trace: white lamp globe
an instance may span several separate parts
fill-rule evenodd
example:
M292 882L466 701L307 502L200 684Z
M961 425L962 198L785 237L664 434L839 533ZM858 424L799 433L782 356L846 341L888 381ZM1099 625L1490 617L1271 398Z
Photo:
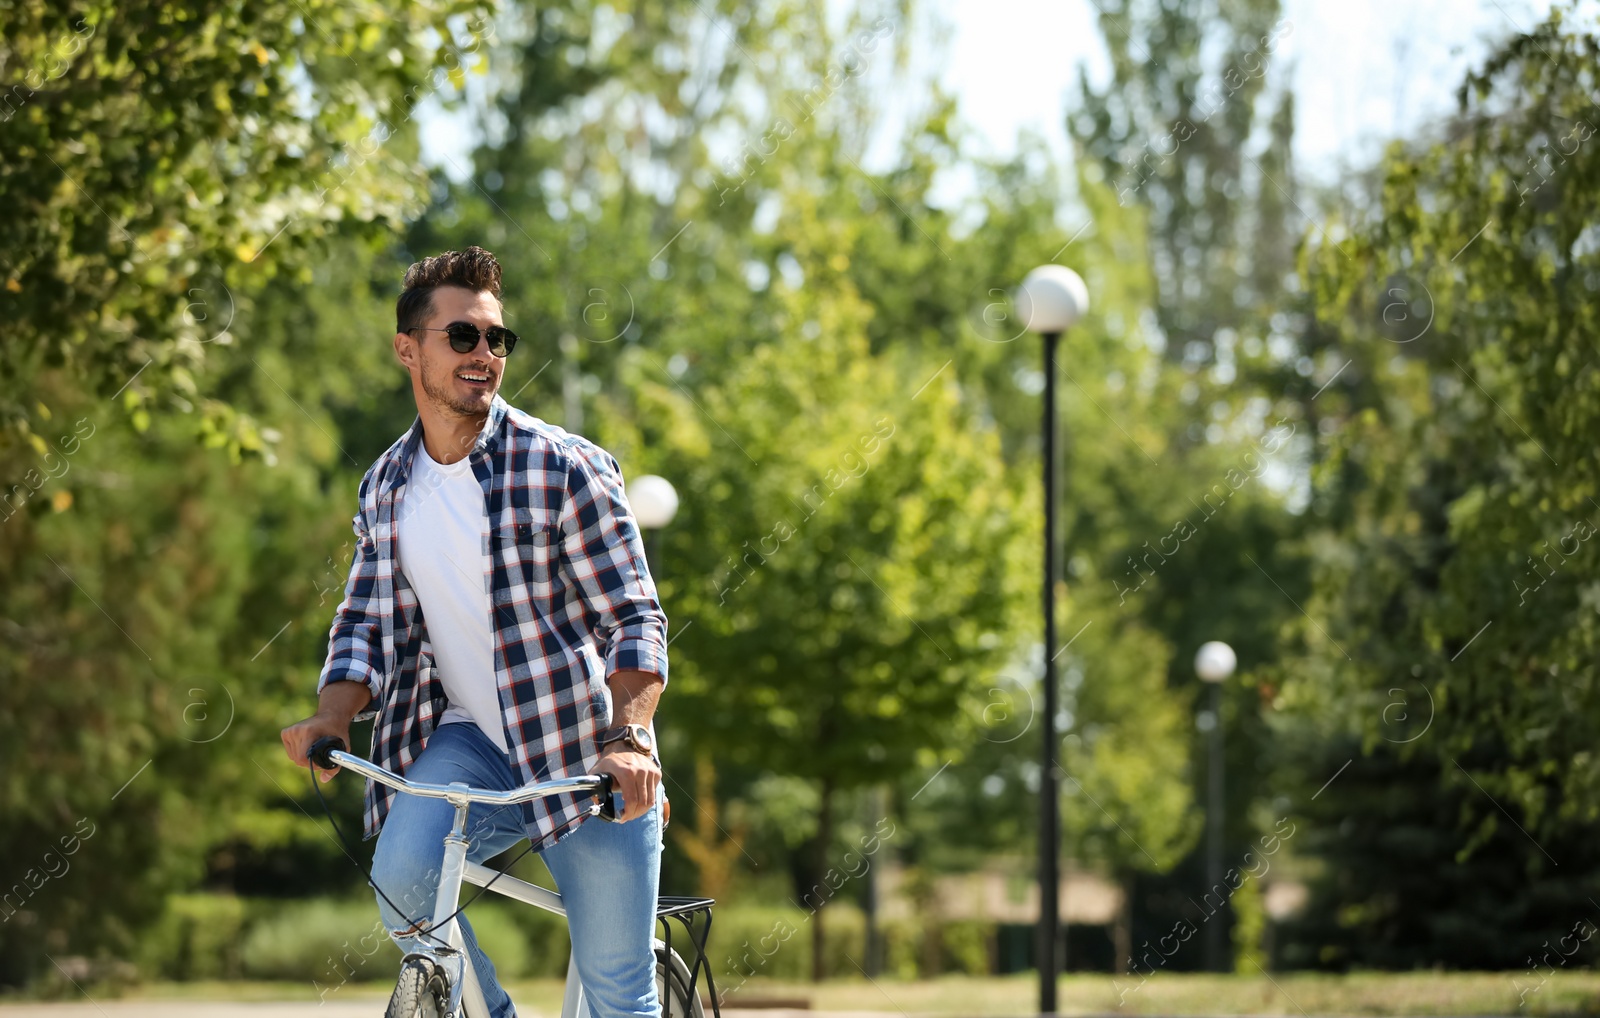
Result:
M634 478L632 482L625 484L625 493L639 526L647 528L658 528L666 526L674 517L679 505L679 499L675 488L663 477L651 474Z
M1218 641L1210 641L1201 646L1195 657L1195 670L1202 680L1211 683L1222 682L1232 674L1236 665L1236 654L1228 644Z
M1077 323L1089 308L1088 290L1081 277L1071 269L1053 263L1037 267L1028 274L1017 291L1014 302L1019 319L1028 330L1044 334L1063 332Z

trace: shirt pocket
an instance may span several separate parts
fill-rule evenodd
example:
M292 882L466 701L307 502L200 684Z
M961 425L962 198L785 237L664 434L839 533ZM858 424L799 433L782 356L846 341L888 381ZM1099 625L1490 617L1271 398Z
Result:
M523 592L534 598L551 598L558 589L558 571L561 548L561 533L556 510L524 507L508 507L496 517L491 536L491 553L494 557L497 574L494 593L496 605L520 598ZM503 572L506 580L504 588L498 580Z

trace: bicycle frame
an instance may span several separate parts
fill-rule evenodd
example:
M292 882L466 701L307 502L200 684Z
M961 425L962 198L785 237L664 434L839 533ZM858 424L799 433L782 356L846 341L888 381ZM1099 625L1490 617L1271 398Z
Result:
M492 890L565 917L560 894L467 860L466 822L471 804L513 805L560 793L600 791L607 784L603 777L588 775L531 784L503 792L474 789L460 781L445 785L413 782L342 750L329 750L328 757L339 766L409 794L445 799L455 807L453 827L444 840L444 854L434 913L426 930L449 945L448 953L425 940L407 956L428 955L447 972L450 988L449 1013L460 1016L464 1002L470 1018L488 1018L489 1012L456 915L461 887L464 880ZM562 1018L575 1018L582 1013L583 998L574 963L570 959Z

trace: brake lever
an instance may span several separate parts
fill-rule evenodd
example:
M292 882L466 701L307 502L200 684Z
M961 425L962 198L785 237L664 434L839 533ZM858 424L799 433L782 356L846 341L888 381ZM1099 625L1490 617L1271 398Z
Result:
M601 787L593 794L598 806L596 815L609 822L618 822L619 816L625 810L621 794L613 790L614 780L611 774L601 774Z

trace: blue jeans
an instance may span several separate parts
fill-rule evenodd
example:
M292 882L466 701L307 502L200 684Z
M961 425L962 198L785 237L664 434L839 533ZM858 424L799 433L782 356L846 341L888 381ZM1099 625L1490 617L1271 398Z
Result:
M653 943L661 845L660 799L648 813L625 824L587 818L557 843L540 851L566 906L573 956L593 1018L659 1018L661 1012L656 988ZM403 918L379 895L379 911L388 929L395 935L432 916L443 857L443 840L453 824L455 808L443 800L413 796L398 793L381 829L373 863L373 880L407 915ZM501 790L520 786L506 756L471 722L439 725L405 774L408 779L430 783L464 782L474 787ZM468 812L468 860L481 863L525 839L520 808L473 803ZM510 1018L516 1013L463 912L459 917L468 951L493 1018ZM397 937L403 950L410 950L417 937ZM462 902L478 889L463 883Z

